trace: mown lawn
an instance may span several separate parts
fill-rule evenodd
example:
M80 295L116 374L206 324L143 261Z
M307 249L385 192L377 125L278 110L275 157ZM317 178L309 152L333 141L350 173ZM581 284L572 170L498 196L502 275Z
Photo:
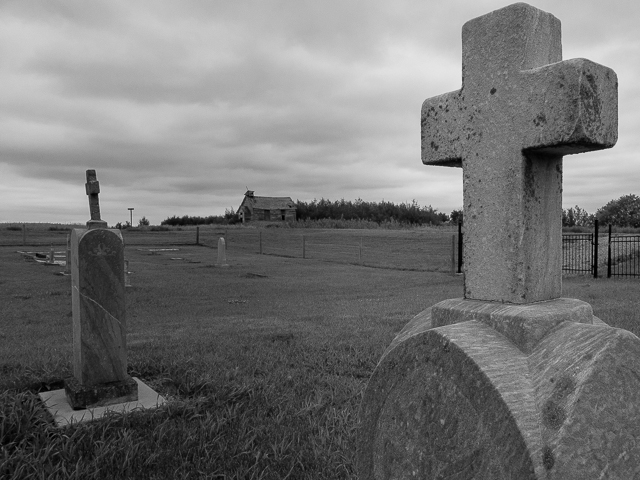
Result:
M245 253L228 254L229 268L215 268L216 249L179 245L179 250L151 253L147 247L127 247L132 287L127 290L129 373L139 377L171 401L159 409L123 416L114 414L101 421L59 429L53 427L36 394L42 390L61 388L63 378L72 374L70 279L56 274L62 269L25 260L10 247L0 248L0 316L0 409L0 478L197 478L314 479L356 478L354 462L357 413L363 389L380 356L395 335L415 314L443 299L462 296L462 277L443 273L399 270ZM565 280L565 295L589 301L600 319L639 333L638 282L574 277Z

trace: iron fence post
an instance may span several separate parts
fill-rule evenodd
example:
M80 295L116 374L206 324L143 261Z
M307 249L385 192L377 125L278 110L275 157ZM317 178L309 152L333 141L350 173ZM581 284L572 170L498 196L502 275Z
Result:
M593 249L594 247L593 254L593 274L595 279L599 278L598 277L598 259L599 237L599 226L597 218L594 222L594 236Z
M463 253L463 239L462 226L462 222L461 220L458 224L458 266L457 273L462 273Z
M612 228L611 224L609 224L608 233L608 250L607 271L607 278L611 278L611 244Z

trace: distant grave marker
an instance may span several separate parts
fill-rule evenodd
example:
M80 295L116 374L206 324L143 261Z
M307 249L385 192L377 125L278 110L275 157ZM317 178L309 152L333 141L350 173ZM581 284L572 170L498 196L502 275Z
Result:
M217 261L215 266L220 267L228 267L226 256L226 243L224 238L220 237L218 241L217 254Z
M594 316L590 304L561 297L561 179L563 155L613 147L617 138L617 77L612 70L584 59L561 61L560 22L552 15L520 2L467 22L463 28L463 81L461 90L425 100L422 112L422 147L424 164L462 166L464 183L465 298L445 300L417 315L392 341L367 385L361 408L357 460L360 479L433 478L487 479L634 478L640 463L640 339L624 330L610 328Z

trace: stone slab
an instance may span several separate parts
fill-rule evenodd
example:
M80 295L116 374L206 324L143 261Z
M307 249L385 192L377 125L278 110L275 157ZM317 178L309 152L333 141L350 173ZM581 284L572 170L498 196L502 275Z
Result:
M438 327L470 320L478 320L492 327L508 338L525 353L530 353L540 340L560 324L565 321L589 324L595 323L591 305L586 302L575 299L563 298L523 305L494 302L486 302L461 298L442 301L432 307L432 327ZM596 316L596 323L602 323Z
M40 393L39 396L53 417L56 425L60 427L76 423L84 422L101 419L108 412L123 413L127 413L134 410L154 408L166 403L166 399L160 395L138 378L132 377L137 384L138 388L138 397L137 401L123 403L81 410L74 410L68 402L65 393L64 389Z
M121 381L90 385L81 385L75 377L72 377L64 380L64 385L68 403L76 410L129 402L137 401L138 397L137 383L131 378L126 379Z

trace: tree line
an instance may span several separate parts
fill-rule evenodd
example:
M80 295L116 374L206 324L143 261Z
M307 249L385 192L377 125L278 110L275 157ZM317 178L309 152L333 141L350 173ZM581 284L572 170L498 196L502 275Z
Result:
M359 198L354 201L341 199L334 201L322 198L308 202L296 200L297 219L302 220L321 220L325 219L364 220L378 223L393 222L410 225L439 225L447 222L456 224L463 219L463 210L454 210L448 215L438 211L430 206L421 206L415 201L396 204L387 201L375 202L368 202ZM592 214L577 205L562 211L562 224L566 227L580 226L592 227L596 218L601 225L611 224L620 227L629 227L640 228L640 197L634 194L628 194L609 202ZM202 217L198 216L172 216L162 221L160 225L181 226L190 225L237 224L240 220L234 209L225 209L224 215Z
M563 210L563 214L562 218L563 226L569 227L576 226L583 226L588 227L593 226L596 218L601 225L607 225L609 224L620 227L627 227L640 228L640 197L633 194L628 194L609 202L604 206L600 208L592 215L578 206Z
M215 216L213 215L205 217L197 216L191 216L185 215L180 217L175 215L166 219L161 222L161 225L176 226L199 225L207 225L216 224L220 225L229 224L234 224L240 221L239 217L233 209L226 209L224 215L219 215Z
M296 200L297 219L302 220L339 219L350 220L365 220L380 223L391 221L395 221L402 224L419 225L433 224L438 225L449 220L449 216L436 210L430 206L421 206L414 200L410 203L395 204L387 201L375 202L368 202L359 198L353 201L343 199L334 201L322 198L308 202Z

